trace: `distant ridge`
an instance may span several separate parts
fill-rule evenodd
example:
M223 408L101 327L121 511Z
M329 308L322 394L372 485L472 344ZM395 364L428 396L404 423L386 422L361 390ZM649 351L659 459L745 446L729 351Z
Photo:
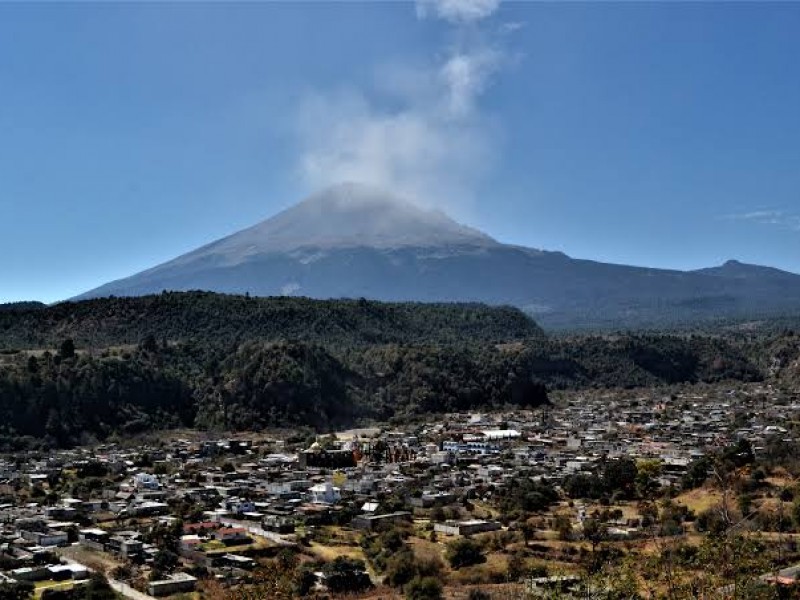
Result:
M44 303L33 301L19 301L21 302L0 303L0 312L4 311L13 312L24 311L41 309L47 307Z
M658 327L729 318L760 318L800 311L800 275L731 260L718 267L689 271L644 268L574 259L560 253L503 244L486 234L459 223L439 211L426 209L379 189L356 183L344 183L321 191L269 219L145 271L86 292L79 299L107 296L136 296L167 291L203 290L260 296L294 295L315 298L365 298L385 301L468 302L516 305L534 316L546 328L623 328Z

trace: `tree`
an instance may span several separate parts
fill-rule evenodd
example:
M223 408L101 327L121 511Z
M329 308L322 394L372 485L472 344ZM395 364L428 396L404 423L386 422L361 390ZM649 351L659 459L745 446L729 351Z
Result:
M571 519L568 515L561 513L556 515L553 520L553 528L558 534L559 539L563 541L567 541L572 539L573 529Z
M750 513L752 508L752 503L753 499L750 494L745 493L738 496L737 501L738 508L741 513L743 517L747 517Z
M607 538L607 528L602 522L594 518L589 518L584 521L583 526L583 537L590 542L592 547L592 552L594 553L598 544Z
M459 569L463 567L470 566L484 562L485 558L481 551L481 546L475 541L466 538L462 538L447 544L446 557L450 565L454 569Z
M617 492L621 492L627 498L633 497L635 491L635 487L638 471L637 465L632 459L626 458L621 458L606 462L602 471L602 480L606 493L611 494Z
M800 527L800 495L793 501L791 512L793 521L797 527Z
M508 561L507 568L507 577L509 582L518 582L526 573L526 566L524 558L520 553L513 553Z
M83 600L117 600L117 595L111 587L103 574L95 572L91 576L84 589Z
M731 470L745 466L754 462L755 458L750 442L745 438L741 438L736 444L726 447L722 452L720 458L722 462L727 468L726 470Z
M21 582L10 583L6 582L0 583L0 600L28 600L34 594L34 585L30 582L21 581Z
M690 463L688 468L682 479L682 487L685 489L691 489L699 487L705 482L709 475L712 466L711 461L708 457L702 457Z
M154 353L158 350L158 344L154 335L149 333L142 341L138 347L145 352Z
M578 473L567 478L564 484L564 490L568 497L575 499L584 498L598 498L603 492L603 485L599 477L593 474L582 473Z
M527 477L511 479L506 485L498 489L497 497L499 506L504 513L520 512L527 513L543 511L559 500L558 494L549 483L542 481L535 481Z
M119 581L125 581L131 578L132 574L132 571L130 567L126 565L119 565L112 570L111 574L113 578Z
M657 479L661 472L662 468L661 460L648 460L644 459L637 462L636 488L636 492L639 497L646 498L650 497L657 491L658 487Z
M534 538L536 531L535 526L529 521L524 521L520 526L520 530L523 536L524 542L527 547L530 541Z
M344 556L339 556L333 561L324 565L322 571L325 577L325 583L328 589L333 593L350 593L359 592L369 588L373 585L366 571L366 567L363 561L349 558Z
M443 589L439 580L433 577L419 577L412 580L405 588L405 596L407 600L442 600L443 596Z
M170 550L166 549L160 549L155 555L153 559L153 564L154 568L162 572L168 573L175 569L178 564L178 556Z
M75 355L75 347L74 343L72 339L66 339L61 343L59 354L62 359L72 359Z
M308 565L302 565L297 568L295 576L294 589L296 596L300 597L304 597L308 595L314 587L317 581L313 568Z
M386 566L384 582L393 587L402 587L408 583L417 576L418 570L414 555L411 551L403 551L390 557Z
M446 520L446 516L443 507L436 505L431 511L431 520L438 522L442 522Z

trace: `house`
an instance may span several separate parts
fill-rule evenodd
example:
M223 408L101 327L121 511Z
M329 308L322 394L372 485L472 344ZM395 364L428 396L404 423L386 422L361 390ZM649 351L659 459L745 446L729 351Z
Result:
M160 490L160 484L156 476L152 474L142 472L134 476L134 484L137 489L156 490Z
M228 498L225 503L226 508L229 512L239 514L255 512L256 508L255 504L251 501L244 500L237 498Z
M254 559L249 557L233 554L225 554L215 562L220 566L236 568L246 570L252 570L256 564Z
M78 514L78 510L71 506L61 506L46 507L45 511L45 516L49 519L64 521L72 520L76 518Z
M110 537L109 533L104 530L97 528L91 528L87 529L79 530L79 540L82 545L98 550L103 550Z
M436 505L441 506L450 504L456 500L456 496L452 493L440 492L433 493L427 492L418 497L413 497L409 499L409 503L416 508L429 508Z
M196 586L197 581L196 577L180 572L174 574L167 579L149 582L148 587L148 591L149 595L158 597L180 593L186 593L193 592Z
M392 524L405 521L410 523L411 519L411 513L406 511L399 511L391 513L379 515L371 514L365 514L354 517L351 522L351 526L355 529L370 531L377 530L382 524Z
M148 516L165 515L170 512L169 505L163 502L151 501L144 501L128 509L128 513L138 516Z
M210 521L204 521L204 522L184 524L183 529L185 534L197 534L211 532L219 528L219 523L214 522Z
M198 549L203 542L203 541L198 535L194 534L187 534L182 536L181 535L180 546L181 550L189 551Z
M59 530L48 530L43 532L37 531L21 531L21 536L26 540L33 542L38 545L43 547L62 546L67 546L69 543L67 533Z
M368 501L363 504L361 508L362 512L367 513L373 514L377 511L379 507L379 503L374 501Z
M141 556L144 551L144 544L139 540L134 538L130 532L125 535L122 534L113 536L108 540L107 549L120 555L125 558Z
M263 529L276 533L283 534L293 533L295 530L295 526L294 519L288 516L272 514L264 516L262 523Z
M354 454L352 450L342 450L332 449L326 450L320 449L318 444L310 449L299 453L299 464L301 468L314 467L337 469L347 468L356 466Z
M501 529L501 523L494 521L490 521L478 519L461 521L448 521L444 523L438 523L434 524L434 532L456 536L467 536L479 533L494 531Z
M243 527L223 527L216 531L213 535L216 539L226 544L243 543L249 543L251 540L246 531Z
M340 500L341 496L340 489L328 482L312 486L309 490L312 503L319 504L334 504Z

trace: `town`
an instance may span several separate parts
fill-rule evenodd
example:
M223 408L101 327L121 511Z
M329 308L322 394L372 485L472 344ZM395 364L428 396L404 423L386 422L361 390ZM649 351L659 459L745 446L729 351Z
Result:
M757 458L785 437L800 413L798 398L764 384L738 384L734 387L699 385L673 389L592 391L553 394L553 404L530 411L450 414L420 423L394 424L319 435L242 434L220 437L198 432L178 432L141 446L109 444L45 453L19 453L0 463L0 517L3 523L1 559L3 586L30 585L44 599L85 584L93 573L102 573L115 591L128 598L208 596L209 585L220 592L253 580L262 566L289 554L304 570L302 594L364 593L364 597L389 598L417 572L470 587L507 594L487 597L536 597L554 587L566 589L580 584L583 567L601 547L635 549L659 539L687 539L708 528L714 501L727 502L725 485L695 493L686 480L704 480L717 474L704 459L729 448L744 449ZM417 566L405 577L388 551L393 542L401 556L408 551ZM748 505L737 499L745 520L754 506L752 493ZM394 543L385 532L403 532ZM775 579L793 585L793 577ZM763 472L754 479L770 481Z

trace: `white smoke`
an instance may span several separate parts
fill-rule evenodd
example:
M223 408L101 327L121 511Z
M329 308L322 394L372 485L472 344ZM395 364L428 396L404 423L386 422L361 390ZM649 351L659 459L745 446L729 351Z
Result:
M440 73L447 95L447 106L450 116L458 118L468 117L474 109L474 104L484 91L499 63L499 53L487 48L470 52L463 52L453 53L441 68Z
M503 53L488 41L479 28L479 21L488 17L498 8L499 0L422 0L416 4L418 16L438 18L452 24L457 42L446 49L441 58L425 66L392 66L378 69L371 89L363 90L345 87L336 91L310 93L301 104L297 120L300 148L299 170L306 183L315 189L344 181L357 181L381 187L424 203L442 207L451 207L469 198L476 183L484 176L492 161L497 136L490 119L479 110L479 101L503 62ZM384 102L375 102L376 96L381 96Z

